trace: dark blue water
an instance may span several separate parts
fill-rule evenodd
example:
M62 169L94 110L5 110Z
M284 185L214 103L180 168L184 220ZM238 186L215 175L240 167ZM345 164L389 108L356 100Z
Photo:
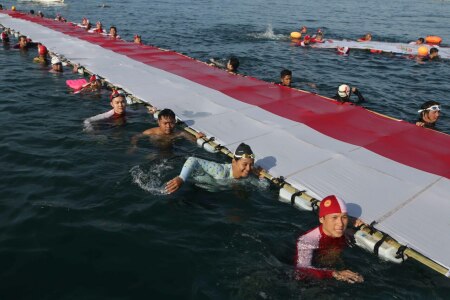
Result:
M0 144L0 283L0 299L271 299L352 297L359 298L448 298L450 287L448 279L412 261L399 265L385 263L358 248L349 248L344 257L347 267L364 274L365 284L352 285L331 281L304 283L292 279L295 238L318 223L313 214L299 211L277 201L277 189L243 184L216 193L194 185L187 185L180 193L170 196L160 194L159 189L164 182L178 173L186 157L192 155L225 162L224 156L205 153L187 140L179 139L171 146L140 140L137 151L131 152L130 140L134 135L156 124L140 106L130 108L134 113L125 127L108 127L91 134L83 131L82 122L85 118L109 109L107 95L73 95L68 92L64 80L78 78L71 72L56 76L32 61L35 52L26 53L0 48L1 119ZM401 119L413 119L418 106L425 100L434 99L442 102L444 111L439 126L450 133L448 118L450 69L447 61L419 64L414 61L355 51L347 58L334 55L333 51L292 48L286 36L303 23L312 28L324 28L327 36L335 38L357 37L370 30L376 39L391 41L408 41L430 33L439 35L449 42L448 22L450 14L450 3L445 1L381 1L364 3L348 0L331 3L324 1L299 2L239 1L130 1L108 2L109 8L99 8L100 1L66 1L66 5L45 7L34 4L18 4L19 8L41 10L48 15L61 13L70 20L80 20L85 15L95 22L98 18L107 26L116 25L123 38L130 40L135 33L142 33L144 42L175 50L202 60L212 58L224 59L233 54L241 59L241 72L268 81L276 81L282 68L292 68L298 86L307 89L306 82L316 82L318 93L331 96L340 83L347 82L358 86L368 100L366 107ZM2 1L9 6L16 1Z

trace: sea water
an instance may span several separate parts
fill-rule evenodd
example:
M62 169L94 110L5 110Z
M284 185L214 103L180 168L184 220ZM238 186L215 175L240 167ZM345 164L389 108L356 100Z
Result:
M450 283L445 277L412 261L397 265L384 262L358 248L350 248L344 253L345 266L364 275L365 283L352 285L334 281L302 282L294 280L293 271L296 237L318 224L313 213L299 211L278 201L276 188L251 184L233 184L231 188L210 189L201 184L187 184L178 193L168 196L163 193L164 183L178 174L185 159L192 155L221 162L227 161L222 155L205 153L189 140L177 139L171 146L141 138L135 150L131 144L132 137L157 123L141 106L128 107L133 113L125 127L106 127L93 133L83 131L83 119L110 109L107 95L74 95L68 91L64 81L79 77L68 70L62 74L50 74L47 67L32 62L35 51L25 53L0 47L0 120L0 190L0 299L279 299L352 297L357 298L447 298L450 292ZM450 6L448 1L300 1L108 1L84 1L66 0L63 5L45 6L36 2L2 1L4 6L14 5L23 10L42 10L46 16L61 14L69 20L79 22L84 15L94 23L100 19L106 28L114 24L123 38L129 40L137 33L142 35L144 43L174 50L204 61L212 58L224 60L232 54L240 58L240 72L268 81L277 81L281 70L286 67L294 71L294 85L331 97L340 83L348 83L358 87L367 100L364 107L401 119L414 120L421 102L432 99L442 102L443 112L438 127L450 133L448 113L450 62L443 61L421 64L409 59L352 51L349 57L336 56L333 51L293 47L288 39L289 33L304 25L314 30L321 27L329 38L356 38L370 31L376 41L405 42L430 34L442 36L445 42L450 40L448 29ZM314 90L306 83L316 83Z

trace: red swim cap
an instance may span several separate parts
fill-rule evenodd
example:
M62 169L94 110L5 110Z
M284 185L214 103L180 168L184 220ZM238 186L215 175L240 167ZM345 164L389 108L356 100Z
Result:
M307 34L304 38L304 40L309 40L312 38L308 35Z
M93 82L97 80L97 79L96 75L92 75L89 80L91 82Z
M347 211L346 205L344 201L333 195L332 195L325 197L320 203L319 213L319 217L323 217L329 214L338 213L346 213Z
M38 51L39 55L43 55L42 56L47 54L48 52L47 48L46 47L42 45L38 45Z

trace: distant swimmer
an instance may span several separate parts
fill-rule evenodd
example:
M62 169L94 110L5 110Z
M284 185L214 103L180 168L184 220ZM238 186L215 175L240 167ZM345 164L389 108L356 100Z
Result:
M102 26L102 23L99 21L97 21L96 26L96 28L91 31L94 33L102 34L106 32L105 31Z
M350 86L346 84L341 84L338 88L337 94L332 98L336 100L343 103L346 102L351 102L350 98L352 94L354 94L358 97L358 101L353 102L354 103L360 103L365 101L364 97L362 95L359 90L355 87L350 87Z
M112 38L117 39L115 38L120 39L120 37L117 33L117 28L115 26L111 26L109 32L109 36Z
M346 46L340 47L338 46L337 48L336 46L336 50L339 55L348 56L350 52L350 48Z
M425 39L423 38L419 38L415 41L413 41L408 44L412 45L421 45L425 43Z
M434 47L430 49L428 58L430 59L428 60L438 60L440 57L438 53L440 51L436 48Z
M41 18L44 18L44 14L40 11L38 11L37 16Z
M178 190L187 180L193 173L204 173L216 180L225 179L241 179L246 178L253 172L255 175L260 176L261 169L254 169L254 163L255 157L250 147L246 143L241 143L237 148L234 154L231 164L223 164L210 161L194 157L189 157L184 164L182 169L179 175L166 183L166 192L170 194Z
M310 45L311 43L311 37L309 35L305 35L305 36L302 41L296 44L298 46L302 47L306 47Z
M66 22L68 21L59 14L57 14L55 18L56 21L65 22Z
M89 79L89 82L85 83L82 87L75 91L75 93L94 92L98 92L102 88L102 84L99 78L95 75L91 75Z
M372 35L369 33L366 34L362 37L356 40L359 42L364 42L371 41L372 39Z
M307 33L307 27L306 26L302 26L300 30L299 31L302 35Z
M34 62L47 65L49 64L48 57L48 51L46 47L40 43L38 43L38 57L36 57L33 59L33 63Z
M2 42L4 45L9 44L10 40L8 33L5 31L4 30L1 34L1 38Z
M339 271L335 269L337 264L342 263L341 254L347 245L347 241L345 236L349 219L345 202L334 195L326 196L320 203L319 212L319 220L321 225L311 230L299 237L297 241L296 266L296 276L298 280L313 279L329 279L333 278L350 283L360 283L364 281L363 276L348 269ZM363 223L359 220L355 220L355 226L359 226Z
M317 31L317 34L312 37L310 41L310 43L323 43L324 41L324 34L322 30L322 29L319 28Z
M136 34L135 36L134 34L134 38L133 42L136 44L142 45L142 42L141 35Z
M89 118L84 121L84 127L86 131L93 131L94 127L94 124L102 122L112 122L116 126L122 125L126 123L126 98L124 93L114 89L110 96L110 104L112 108L110 111Z
M422 127L437 130L436 126L436 122L437 122L440 116L440 111L441 111L439 102L430 100L426 102L422 105L420 110L418 110L419 115L419 119L416 121L416 125Z
M31 42L31 40L26 37L27 36L22 35L20 37L19 35L19 40L17 44L13 46L14 49L18 49L27 51L27 50L31 48L34 48L38 45L35 43Z
M215 66L221 68L226 69L227 72L233 74L237 74L240 63L238 58L237 58L233 56L229 58L229 59L225 65L221 62L211 59L210 60L211 63L209 65Z
M292 71L288 70L289 69L285 69L281 71L280 76L280 85L284 86L291 87L292 77Z
M55 73L61 73L63 72L63 68L61 60L58 57L54 56L53 56L51 60L51 67L50 72Z

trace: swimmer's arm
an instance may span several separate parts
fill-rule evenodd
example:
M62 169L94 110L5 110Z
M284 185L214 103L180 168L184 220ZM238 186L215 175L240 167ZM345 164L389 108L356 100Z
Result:
M193 157L189 157L184 164L179 176L176 177L166 183L166 185L165 189L168 194L170 194L178 190L184 183L190 175L194 169L195 169L199 166L198 159L197 159Z
M196 132L196 134L194 135L190 134L183 130L183 131L180 132L179 135L182 136L187 139L195 142L196 140L200 138L205 137L205 134L201 132Z
M354 102L356 103L360 103L365 101L365 99L362 95L360 91L355 87L352 88L352 93L356 95L358 97L358 101Z
M312 266L313 254L314 248L306 242L300 238L297 244L297 259L296 272L300 279L304 279L305 277L319 279L323 279L332 278L334 270L328 269L324 269L316 268Z
M207 64L211 65L209 66L214 66L220 68L226 68L225 64L224 64L220 62L215 60L216 59L211 58L209 61L211 62Z

